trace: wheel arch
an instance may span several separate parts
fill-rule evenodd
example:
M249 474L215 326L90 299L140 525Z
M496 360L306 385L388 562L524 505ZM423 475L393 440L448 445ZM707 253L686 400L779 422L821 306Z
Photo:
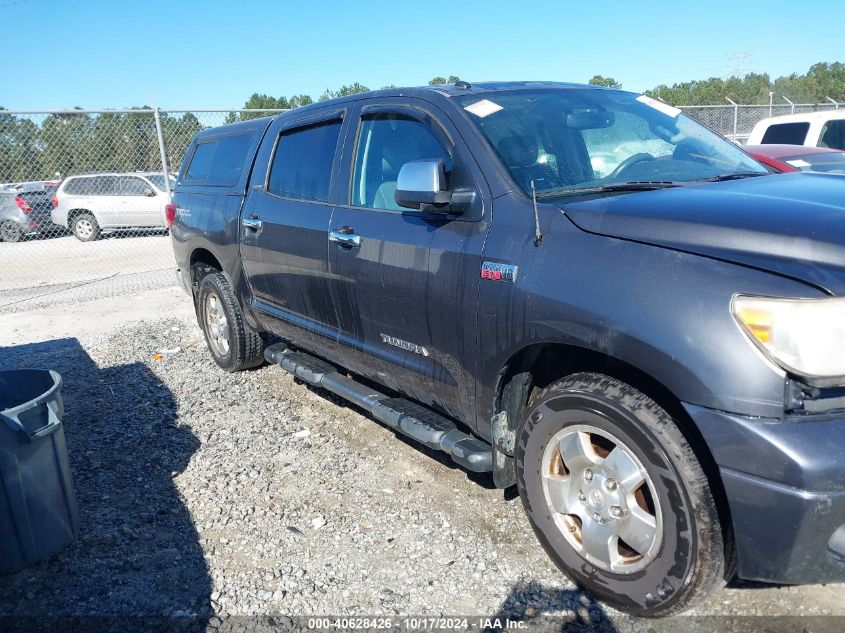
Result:
M205 276L217 272L222 273L229 282L228 276L218 258L209 250L203 247L199 247L194 249L191 253L189 261L189 265L192 293L196 300L200 284Z
M75 218L82 214L86 213L92 215L99 225L100 223L99 219L96 213L88 209L80 207L74 207L68 211L67 215L67 219L68 227L69 228Z

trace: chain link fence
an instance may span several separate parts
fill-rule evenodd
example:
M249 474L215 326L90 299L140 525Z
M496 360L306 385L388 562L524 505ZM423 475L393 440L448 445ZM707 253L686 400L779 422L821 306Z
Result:
M812 104L790 104L756 105L748 105L738 104L691 106L678 106L684 113L696 119L722 135L738 143L744 143L756 123L771 116L777 116L789 114L831 110L838 109L839 104L830 103Z
M0 313L22 311L56 303L93 299L175 285L173 253L165 222L165 207L170 201L172 179L193 136L200 130L248 118L271 115L279 110L233 110L167 111L155 109L124 110L0 111Z
M0 313L27 310L47 303L92 299L175 284L173 255L165 221L165 205L169 202L172 179L193 136L202 129L249 118L272 115L280 110L208 110L178 111L151 109L124 110L0 111ZM688 106L683 111L729 138L742 142L756 122L768 116L835 108L830 104Z

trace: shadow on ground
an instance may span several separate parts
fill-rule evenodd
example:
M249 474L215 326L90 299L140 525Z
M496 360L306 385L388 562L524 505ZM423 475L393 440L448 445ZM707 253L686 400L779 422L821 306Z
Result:
M585 632L608 633L615 633L617 630L602 604L596 601L588 594L577 588L570 589L550 588L534 582L516 584L495 615L490 617L490 625L487 630L503 630L507 628L507 621L519 621L523 623L522 630L575 633Z
M62 339L43 343L0 348L0 368L44 367L57 370L63 377L64 420L69 456L80 508L81 528L78 540L50 560L0 579L0 614L7 622L21 616L34 619L79 616L196 615L200 621L210 614L211 581L194 524L172 480L187 464L200 443L187 428L176 425L177 406L171 391L141 362L99 369L75 339Z

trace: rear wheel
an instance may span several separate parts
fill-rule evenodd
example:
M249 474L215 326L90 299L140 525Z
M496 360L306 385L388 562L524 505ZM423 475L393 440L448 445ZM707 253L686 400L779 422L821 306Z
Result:
M725 561L723 538L716 506L703 470L671 416L647 396L627 384L600 374L575 374L549 386L530 402L517 434L516 463L520 495L538 539L559 568L577 584L614 607L640 616L662 616L684 610L724 581Z
M81 241L86 242L96 240L100 234L100 228L95 217L89 213L82 213L74 217L71 225L71 229L75 236Z
M0 224L0 241L7 242L19 242L23 235L23 232L19 224L11 220L7 220Z
M201 282L197 305L197 316L204 333L211 356L220 367L227 371L232 372L260 365L263 361L264 344L259 334L251 329L244 321L242 312L228 282L223 274L218 272L206 275Z

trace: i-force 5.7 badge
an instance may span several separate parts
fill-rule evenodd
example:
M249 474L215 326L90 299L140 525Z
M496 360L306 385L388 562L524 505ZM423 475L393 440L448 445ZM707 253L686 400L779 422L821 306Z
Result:
M484 261L481 267L481 278L497 281L511 282L512 283L516 281L518 266Z

